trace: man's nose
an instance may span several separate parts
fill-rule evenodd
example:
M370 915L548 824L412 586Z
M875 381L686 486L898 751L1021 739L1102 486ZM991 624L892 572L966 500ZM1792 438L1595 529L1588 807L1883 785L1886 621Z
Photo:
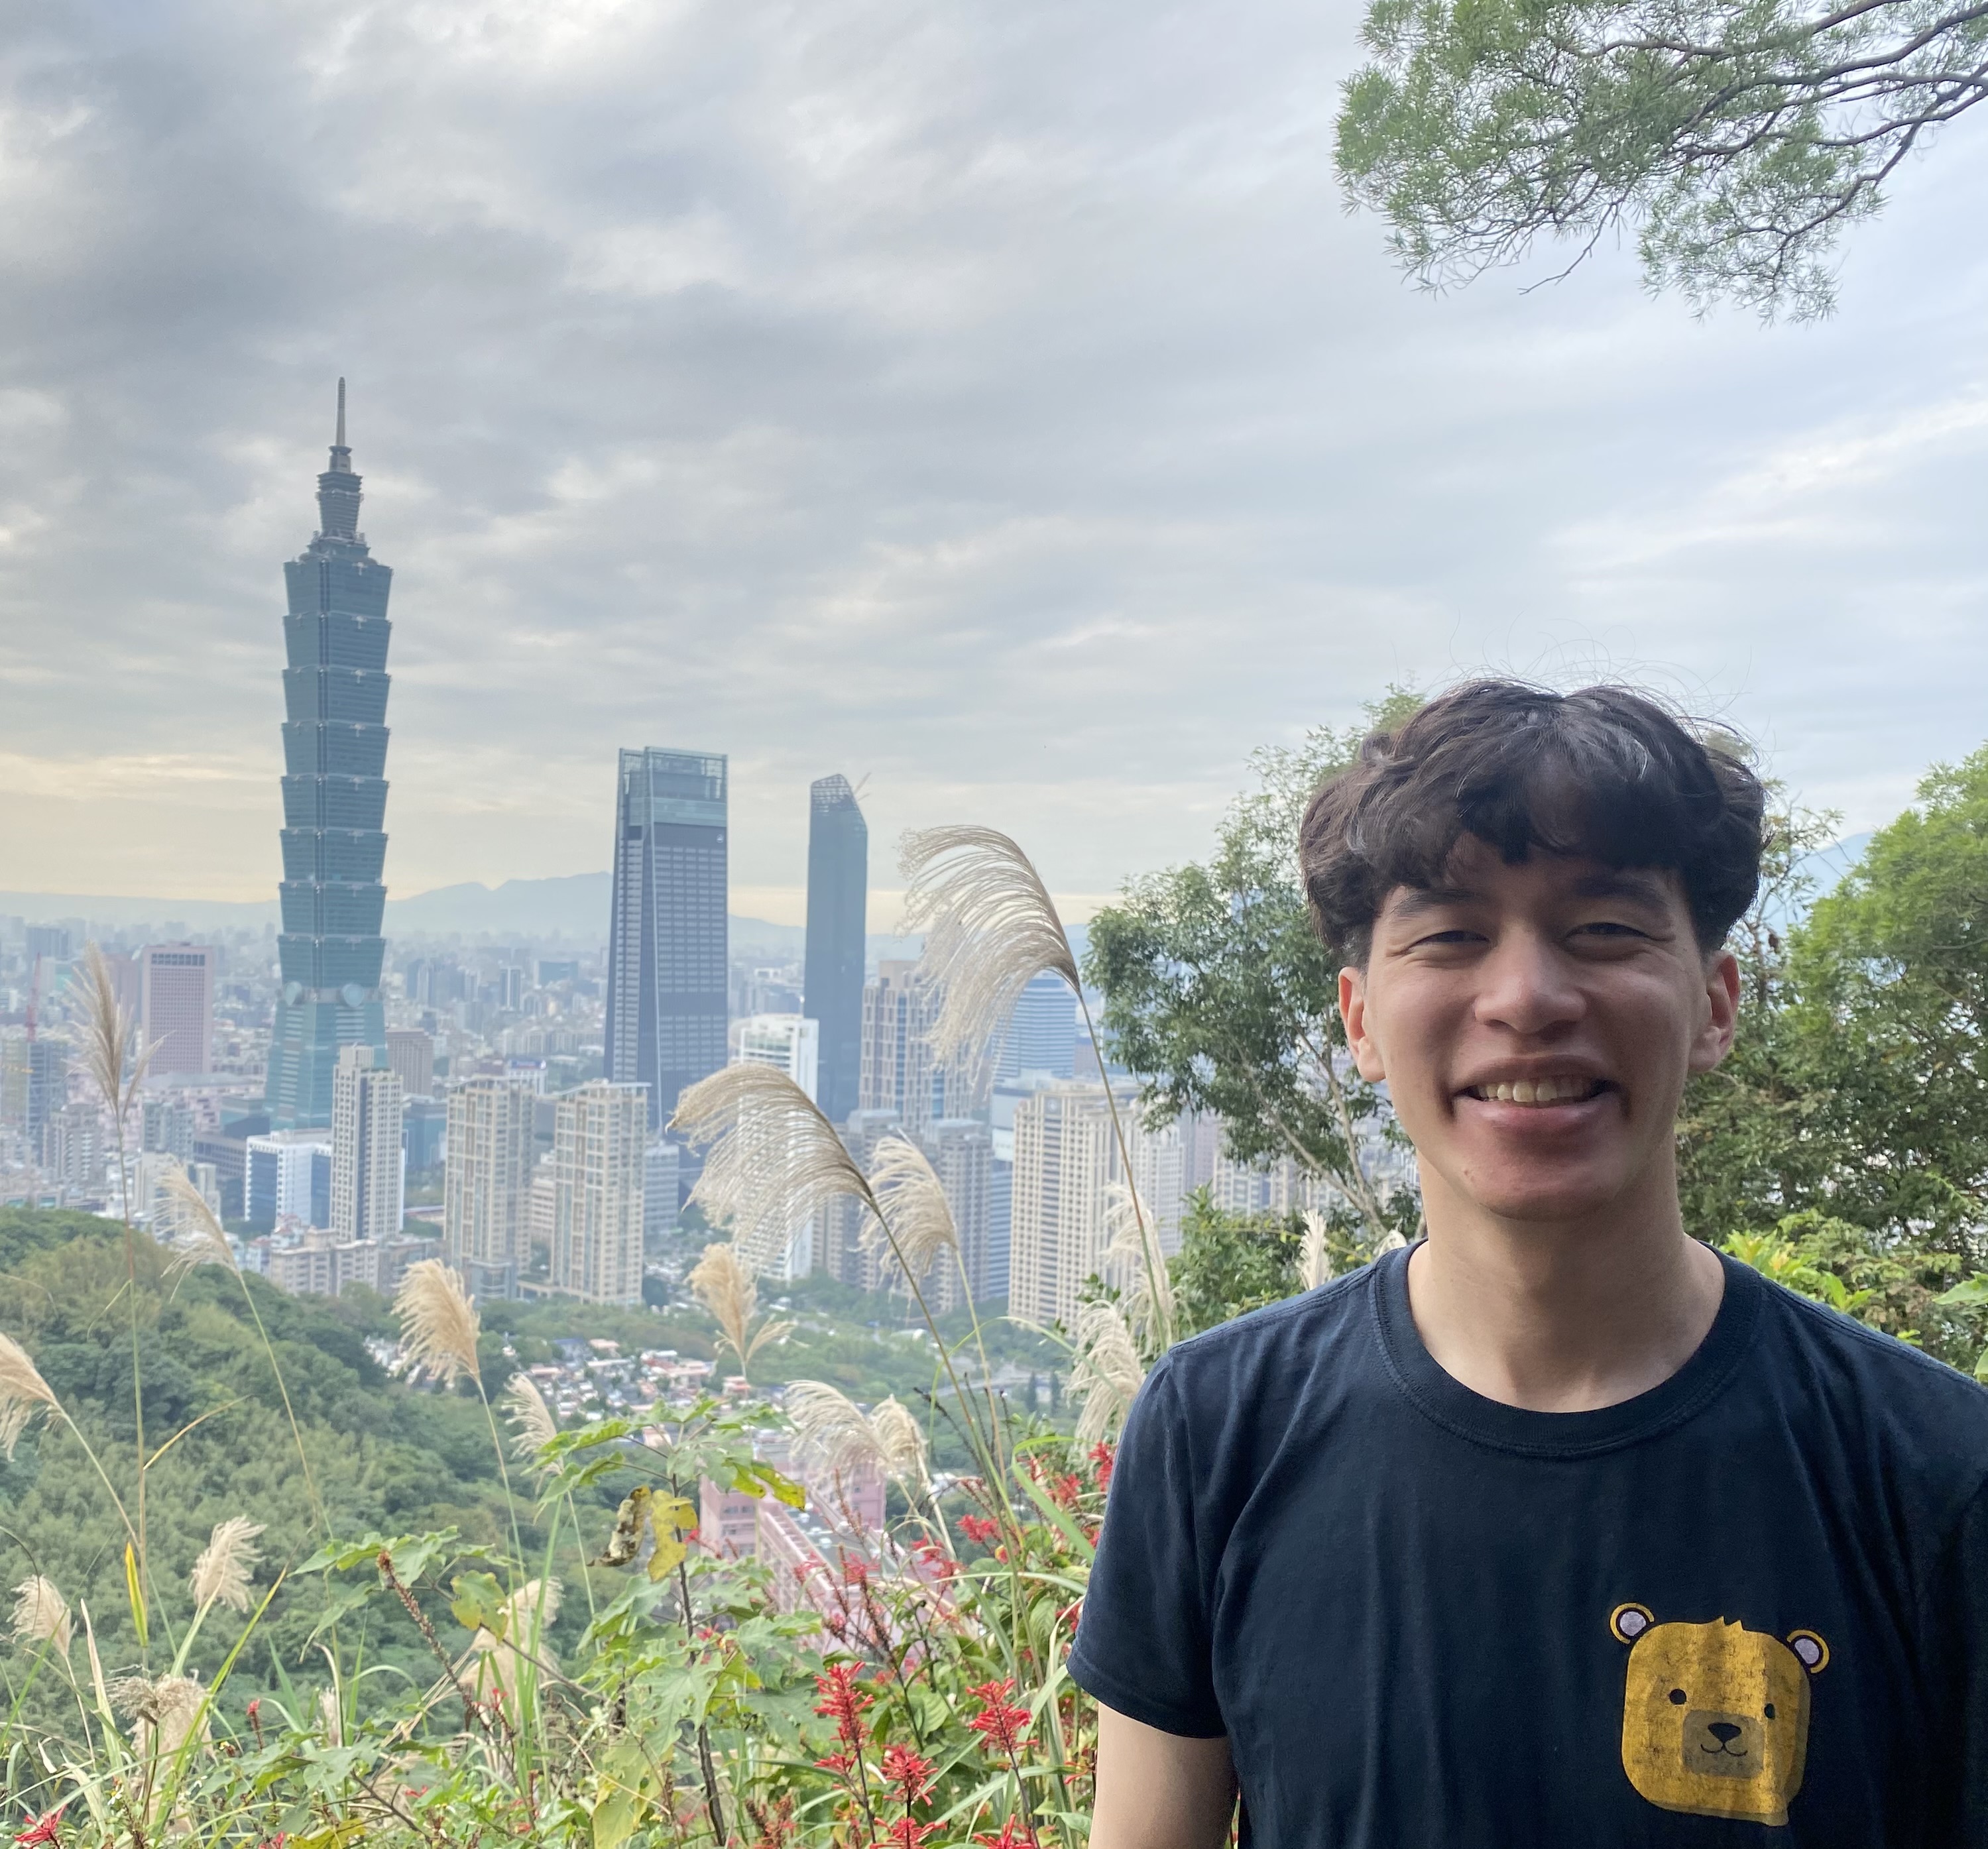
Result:
M1483 968L1486 979L1477 1004L1479 1018L1523 1036L1536 1035L1577 1019L1584 1006L1581 992L1557 947L1533 931L1510 931L1499 938Z

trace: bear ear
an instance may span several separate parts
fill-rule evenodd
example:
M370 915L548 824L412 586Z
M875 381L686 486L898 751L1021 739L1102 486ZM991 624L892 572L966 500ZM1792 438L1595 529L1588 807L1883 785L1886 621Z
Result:
M1787 1641L1790 1648L1810 1674L1817 1674L1826 1667L1830 1659L1830 1651L1826 1642L1821 1637L1812 1631L1798 1630L1789 1634Z
M1618 1606L1611 1612L1609 1621L1611 1631L1619 1641L1631 1644L1655 1622L1653 1615L1647 1607L1636 1603L1626 1603Z

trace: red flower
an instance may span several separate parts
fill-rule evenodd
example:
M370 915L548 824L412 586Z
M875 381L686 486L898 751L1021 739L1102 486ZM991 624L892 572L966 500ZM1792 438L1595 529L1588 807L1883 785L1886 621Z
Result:
M1012 1678L978 1685L969 1690L969 1694L982 1705L979 1712L968 1721L969 1728L981 1735L987 1748L1012 1759L1017 1757L1026 1739L1031 1718L1026 1709L1013 1705L1009 1699L1016 1685Z
M1049 1486L1049 1491L1053 1500L1066 1509L1074 1508L1083 1489L1079 1478L1073 1473L1058 1475L1053 1478Z
M935 1768L933 1762L921 1757L913 1749L901 1743L894 1743L884 1749L881 1770L884 1781L897 1788L898 1800L908 1810L924 1800L928 1794Z
M13 1839L16 1845L53 1844L58 1841L57 1826L63 1811L66 1807L67 1801L32 1821L28 1828Z
M1099 1489L1108 1492L1115 1464L1115 1449L1109 1442L1101 1441L1093 1446L1087 1455L1095 1469Z
M857 1686L858 1666L848 1664L832 1665L816 1678L818 1695L822 1698L813 1712L836 1721L838 1739L845 1746L860 1752L867 1739L867 1728L862 1718L864 1712L875 1699Z
M844 1753L833 1754L816 1760L814 1763L817 1768L828 1771L839 1776L844 1776L854 1768L856 1760L854 1755Z
M922 1564L938 1582L946 1584L956 1576L959 1570L958 1564L935 1540L928 1536L921 1538L914 1544L914 1550Z
M908 1816L893 1823L885 1830L884 1840L897 1849L921 1849L927 1839L942 1827L938 1822L919 1824Z
M991 1543L999 1533L999 1524L993 1519L969 1514L959 1516L959 1526L969 1541L983 1546Z
M977 1834L972 1838L972 1842L983 1849L1040 1849L1035 1833L1012 1814L1006 1822L999 1837L985 1834Z

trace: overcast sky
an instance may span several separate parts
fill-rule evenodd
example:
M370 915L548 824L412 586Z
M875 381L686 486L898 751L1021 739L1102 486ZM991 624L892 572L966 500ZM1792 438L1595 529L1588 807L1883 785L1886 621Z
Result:
M797 919L809 779L865 776L877 887L904 826L962 819L1009 829L1078 904L1138 870L1201 853L1254 747L1348 721L1391 681L1430 686L1472 670L1647 679L1750 733L1804 795L1866 828L1901 806L1923 767L1987 735L1988 124L1964 124L1898 177L1887 215L1848 243L1834 320L1779 329L1645 297L1627 252L1528 294L1510 273L1435 298L1398 279L1375 220L1344 215L1330 165L1336 86L1353 64L1355 8L1276 0L396 0L336 6L262 0L13 0L0 63L0 888L259 898L278 878L282 563L308 542L340 373L375 555L395 568L387 878L394 892L604 867L617 745L678 744L732 755L735 911Z

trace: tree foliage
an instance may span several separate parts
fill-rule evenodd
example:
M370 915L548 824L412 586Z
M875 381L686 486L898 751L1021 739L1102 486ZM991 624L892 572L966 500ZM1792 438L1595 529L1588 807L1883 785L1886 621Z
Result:
M1258 786L1230 808L1210 861L1172 867L1131 883L1120 904L1100 911L1091 923L1086 975L1106 995L1103 1019L1114 1058L1142 1079L1145 1106L1158 1115L1194 1110L1219 1115L1230 1154L1245 1161L1288 1156L1336 1191L1337 1219L1361 1229L1370 1244L1418 1217L1412 1189L1389 1189L1372 1159L1376 1144L1399 1137L1384 1100L1350 1066L1337 1008L1337 962L1319 941L1308 918L1295 854L1300 820L1318 784L1351 762L1368 730L1400 722L1420 702L1398 690L1369 710L1368 724L1341 732L1316 728L1300 747L1263 750L1253 759Z
M1458 282L1520 257L1542 235L1573 241L1581 259L1606 236L1634 235L1650 286L1679 288L1699 306L1721 298L1798 318L1826 312L1832 300L1828 260L1843 228L1878 210L1885 182L1928 134L1988 96L1988 9L1969 0L1372 0L1363 35L1372 60L1347 83L1337 136L1339 169L1351 198L1385 213L1398 257L1425 284Z

